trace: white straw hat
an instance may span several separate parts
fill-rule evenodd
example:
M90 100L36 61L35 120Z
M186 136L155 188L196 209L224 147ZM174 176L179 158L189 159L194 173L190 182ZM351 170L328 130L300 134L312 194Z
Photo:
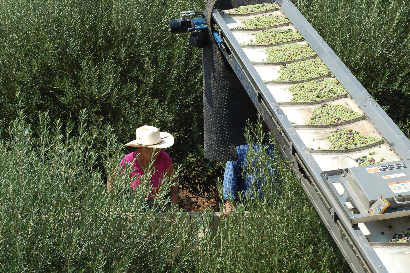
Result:
M145 125L136 129L136 139L124 145L136 148L140 147L157 148L166 148L172 146L174 143L174 137L170 133L164 132L160 132L158 128L151 126Z

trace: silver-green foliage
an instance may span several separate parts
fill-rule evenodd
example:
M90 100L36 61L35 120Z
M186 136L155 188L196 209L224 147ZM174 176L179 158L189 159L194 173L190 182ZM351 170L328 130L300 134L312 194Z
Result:
M240 14L247 14L260 12L277 10L280 8L278 4L274 3L263 3L261 4L247 5L241 6L237 8L227 10L223 11L227 14L235 15Z
M225 257L219 260L220 268L227 272L264 272L268 271L277 272L349 272L348 265L343 261L343 257L336 247L303 190L298 179L294 174L287 160L282 157L277 148L272 159L266 152L267 147L266 143L275 143L272 134L268 136L261 123L247 127L246 134L247 142L252 143L246 160L243 174L254 186L263 179L262 189L264 196L264 200L258 200L256 193L244 203L238 203L237 211L228 217L223 218L214 239L217 249L225 249L221 254ZM217 251L213 251L204 261L204 267L198 272L219 272L218 267L214 262L219 256ZM249 251L237 251L242 247ZM269 256L271 252L277 253L273 256ZM304 257L302 262L298 257ZM245 205L248 213L245 212Z
M288 42L300 40L302 39L302 36L297 32L291 29L270 29L266 30L260 31L255 34L255 39L250 41L248 45L274 45L283 43Z
M329 99L347 94L347 92L344 88L336 79L332 78L326 78L322 80L311 81L304 83L296 84L289 87L289 90L292 95L292 102L309 102L318 101L326 99Z
M284 271L346 272L348 266L312 207L286 161L277 157L274 161L269 157L256 156L259 161L248 173L260 178L264 171L273 167L276 171L274 188L270 187L273 181L265 176L264 190L265 200L252 199L247 202L247 214L241 204L231 216L216 221L208 211L197 217L190 217L171 206L170 211L163 213L164 199L156 198L157 210L147 209L144 198L150 191L147 179L134 191L130 190L129 168L124 173L116 169L123 154L121 150L123 144L117 141L108 125L90 129L80 114L78 130L72 130L74 123L62 125L59 121L51 122L42 115L37 138L22 117L10 124L9 140L0 139L0 152L4 160L0 160L0 272L222 272L262 272L268 268L276 272ZM109 194L105 190L105 181L98 170L97 153L105 159L102 163L109 173L113 189ZM105 149L98 151L93 148L97 134L103 137ZM251 157L248 162L255 162Z
M239 27L241 29L256 29L268 27L273 27L275 26L289 23L289 21L286 16L280 15L268 14L270 15L266 15L258 16L242 21L243 26Z
M283 81L288 82L305 80L323 76L329 75L330 72L326 66L319 58L309 60L301 61L285 65L280 69L279 74L278 81Z
M316 55L313 49L307 44L302 44L296 43L294 44L284 45L267 49L266 51L267 57L267 62L272 63L285 62L292 61Z
M366 146L373 144L382 140L382 139L370 136L368 137L361 135L359 132L352 129L337 129L329 134L328 138L331 144L330 150L345 150L358 148Z
M58 120L53 122L45 115L40 115L40 126L37 137L22 117L10 124L10 140L0 140L0 152L4 160L0 160L0 241L0 272L70 272L81 271L94 272L98 270L105 272L160 272L173 263L173 253L179 244L184 244L184 248L195 248L196 233L187 228L196 222L178 214L173 207L169 213L156 214L145 206L145 197L150 190L147 176L140 187L134 191L130 190L129 168L123 173L117 167L122 156L121 149L124 145L117 141L110 126L88 127L82 113L75 130L74 123L63 124ZM112 192L106 193L105 182L99 169L101 163L111 175ZM105 145L103 150L98 151L93 148L98 136L102 137ZM165 205L166 199L157 198L156 203L159 209ZM102 155L105 161L98 163L98 155ZM163 192L167 191L167 182Z
M5 0L0 2L0 119L5 118L6 125L16 117L16 109L24 109L30 121L37 122L38 112L47 111L56 119L61 119L65 122L71 120L78 120L78 114L83 109L87 109L89 115L111 124L115 129L114 133L124 142L129 138L130 128L143 124L151 124L177 133L188 141L200 141L202 112L200 104L202 80L200 52L189 47L184 38L171 34L168 29L168 20L176 15L178 10L191 8L202 9L203 0L179 0L168 2L165 6L163 0L144 1L122 0L115 1L77 0L51 1ZM189 137L184 132L184 126L196 132L197 139ZM191 73L185 73L188 69ZM20 106L16 107L20 100Z
M346 121L352 120L357 118L362 117L362 114L358 113L343 105L333 104L324 104L314 108L311 118L308 123L308 125L331 125L340 123Z

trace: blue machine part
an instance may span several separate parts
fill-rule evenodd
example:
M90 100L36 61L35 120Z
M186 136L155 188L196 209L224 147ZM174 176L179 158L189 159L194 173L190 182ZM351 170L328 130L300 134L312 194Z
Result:
M223 47L224 49L223 40L219 34L217 33L219 32L214 31L213 34L213 36L218 46L218 48L222 49Z
M193 18L192 21L193 26L192 28L188 28L188 32L203 30L204 30L208 28L205 18L201 17L199 18Z

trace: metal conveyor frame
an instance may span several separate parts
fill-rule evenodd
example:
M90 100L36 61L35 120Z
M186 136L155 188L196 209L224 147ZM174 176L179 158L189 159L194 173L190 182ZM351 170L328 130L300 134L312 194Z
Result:
M347 261L354 272L373 272L384 273L388 272L371 246L359 229L357 224L353 222L338 200L334 190L330 188L322 171L278 104L238 43L219 12L214 10L212 16L213 24L211 28L215 36L219 36L224 45L220 47L221 51L266 123L275 134L283 155L292 162L293 168L297 174L306 193ZM317 53L320 58L348 91L352 97L359 105L386 140L402 159L410 159L410 141L374 100L371 96L298 10L289 0L278 0L282 11L305 39Z

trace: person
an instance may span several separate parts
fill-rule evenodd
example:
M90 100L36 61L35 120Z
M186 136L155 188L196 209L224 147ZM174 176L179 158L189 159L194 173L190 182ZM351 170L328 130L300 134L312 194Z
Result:
M131 181L130 186L134 191L141 183L140 178L149 168L153 159L153 171L150 182L152 189L150 194L146 198L147 205L152 208L153 204L153 200L163 185L164 175L170 178L173 173L173 165L171 157L163 149L170 147L174 144L174 138L170 133L162 132L157 128L152 126L145 125L136 129L136 138L125 145L136 150L126 154L120 163L122 170L126 169L127 165L131 164L132 168L130 175ZM171 202L176 205L178 201L178 194L177 187L173 185L170 189ZM107 191L111 191L111 183L108 179L107 184Z
M203 46L203 82L204 86L203 99L204 111L203 109L204 123L204 157L212 161L227 161L224 176L224 210L225 214L229 214L232 210L234 206L232 200L236 200L239 194L251 190L250 183L261 183L254 179L244 179L242 176L242 171L249 146L247 145L244 133L245 126L248 120L252 123L256 123L258 118L257 111L246 91L218 47L212 36L212 13L214 9L226 9L235 8L241 5L247 4L249 0L207 0L204 14L209 27L207 42ZM269 2L268 0L251 1L257 3Z
M224 213L226 215L230 214L235 208L236 203L240 200L246 200L246 198L253 197L254 193L256 192L259 199L263 199L263 194L262 187L266 178L271 180L275 179L275 171L271 165L266 165L268 173L263 173L263 171L258 164L260 159L259 157L261 152L266 153L270 158L274 159L274 145L270 144L243 144L235 147L238 156L237 160L231 160L226 162L224 174L223 185ZM244 169L247 165L249 150L251 146L254 151L254 157L250 167L254 167L252 173L244 174ZM264 176L267 174L268 177Z

